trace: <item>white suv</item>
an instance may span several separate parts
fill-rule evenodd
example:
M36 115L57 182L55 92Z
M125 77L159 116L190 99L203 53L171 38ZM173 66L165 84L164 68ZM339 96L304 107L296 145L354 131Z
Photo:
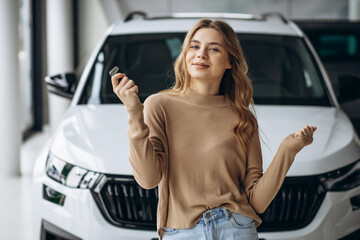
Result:
M113 92L108 72L116 65L139 85L139 96L142 102L150 95L171 86L174 80L173 63L180 51L184 35L201 17L220 18L228 22L237 33L249 66L249 73L253 83L255 108L261 132L264 171L268 167L281 141L290 133L306 124L318 126L313 144L299 152L290 170L281 189L265 213L261 214L263 222L258 229L260 239L352 239L358 237L360 232L360 147L359 140L348 118L339 108L329 79L314 50L305 36L294 23L279 15L267 14L260 15L185 13L168 16L149 17L142 13L135 13L113 25L96 48L79 81L70 73L46 77L48 88L52 93L72 98L72 103L52 138L39 156L34 169L34 210L36 239L128 239L157 240L156 225L157 189L144 190L135 182L128 159L129 149L127 135L128 121L126 109Z

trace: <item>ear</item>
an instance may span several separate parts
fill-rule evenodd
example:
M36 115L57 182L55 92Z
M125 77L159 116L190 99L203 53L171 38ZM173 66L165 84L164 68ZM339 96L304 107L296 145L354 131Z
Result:
M229 69L233 68L231 67L233 66L229 63L231 62L229 62L226 68Z

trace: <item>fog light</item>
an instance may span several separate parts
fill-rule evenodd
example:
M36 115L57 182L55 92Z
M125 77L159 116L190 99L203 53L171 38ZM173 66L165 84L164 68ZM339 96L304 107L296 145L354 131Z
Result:
M59 205L62 206L64 205L64 203L66 196L63 194L45 185L43 185L43 199L47 200L51 202Z

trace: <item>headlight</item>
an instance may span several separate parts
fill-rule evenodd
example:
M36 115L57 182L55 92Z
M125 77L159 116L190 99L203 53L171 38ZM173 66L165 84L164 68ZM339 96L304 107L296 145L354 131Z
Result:
M320 180L328 191L346 191L354 188L360 186L360 160L359 160L352 164L342 168L328 173L320 176Z
M69 187L76 188L92 188L94 184L97 180L101 174L73 165L61 160L53 155L54 154L49 153L47 159L46 164L46 168L45 170L47 175L54 180L60 183Z

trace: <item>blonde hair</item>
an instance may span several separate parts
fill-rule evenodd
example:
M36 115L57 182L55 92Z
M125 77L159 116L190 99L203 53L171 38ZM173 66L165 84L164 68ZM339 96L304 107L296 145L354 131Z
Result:
M173 87L165 92L172 94L184 93L189 86L191 78L187 70L185 61L190 42L197 31L202 28L211 28L219 31L223 38L224 44L229 56L230 63L232 68L226 70L222 78L219 91L219 94L224 95L226 100L230 105L232 109L238 117L239 121L237 126L234 129L234 133L243 148L246 149L251 139L252 134L258 129L257 121L250 108L253 110L253 91L251 82L247 75L248 67L240 45L235 32L226 22L220 20L202 19L187 33L182 46L182 51L175 62L174 67L176 80Z

